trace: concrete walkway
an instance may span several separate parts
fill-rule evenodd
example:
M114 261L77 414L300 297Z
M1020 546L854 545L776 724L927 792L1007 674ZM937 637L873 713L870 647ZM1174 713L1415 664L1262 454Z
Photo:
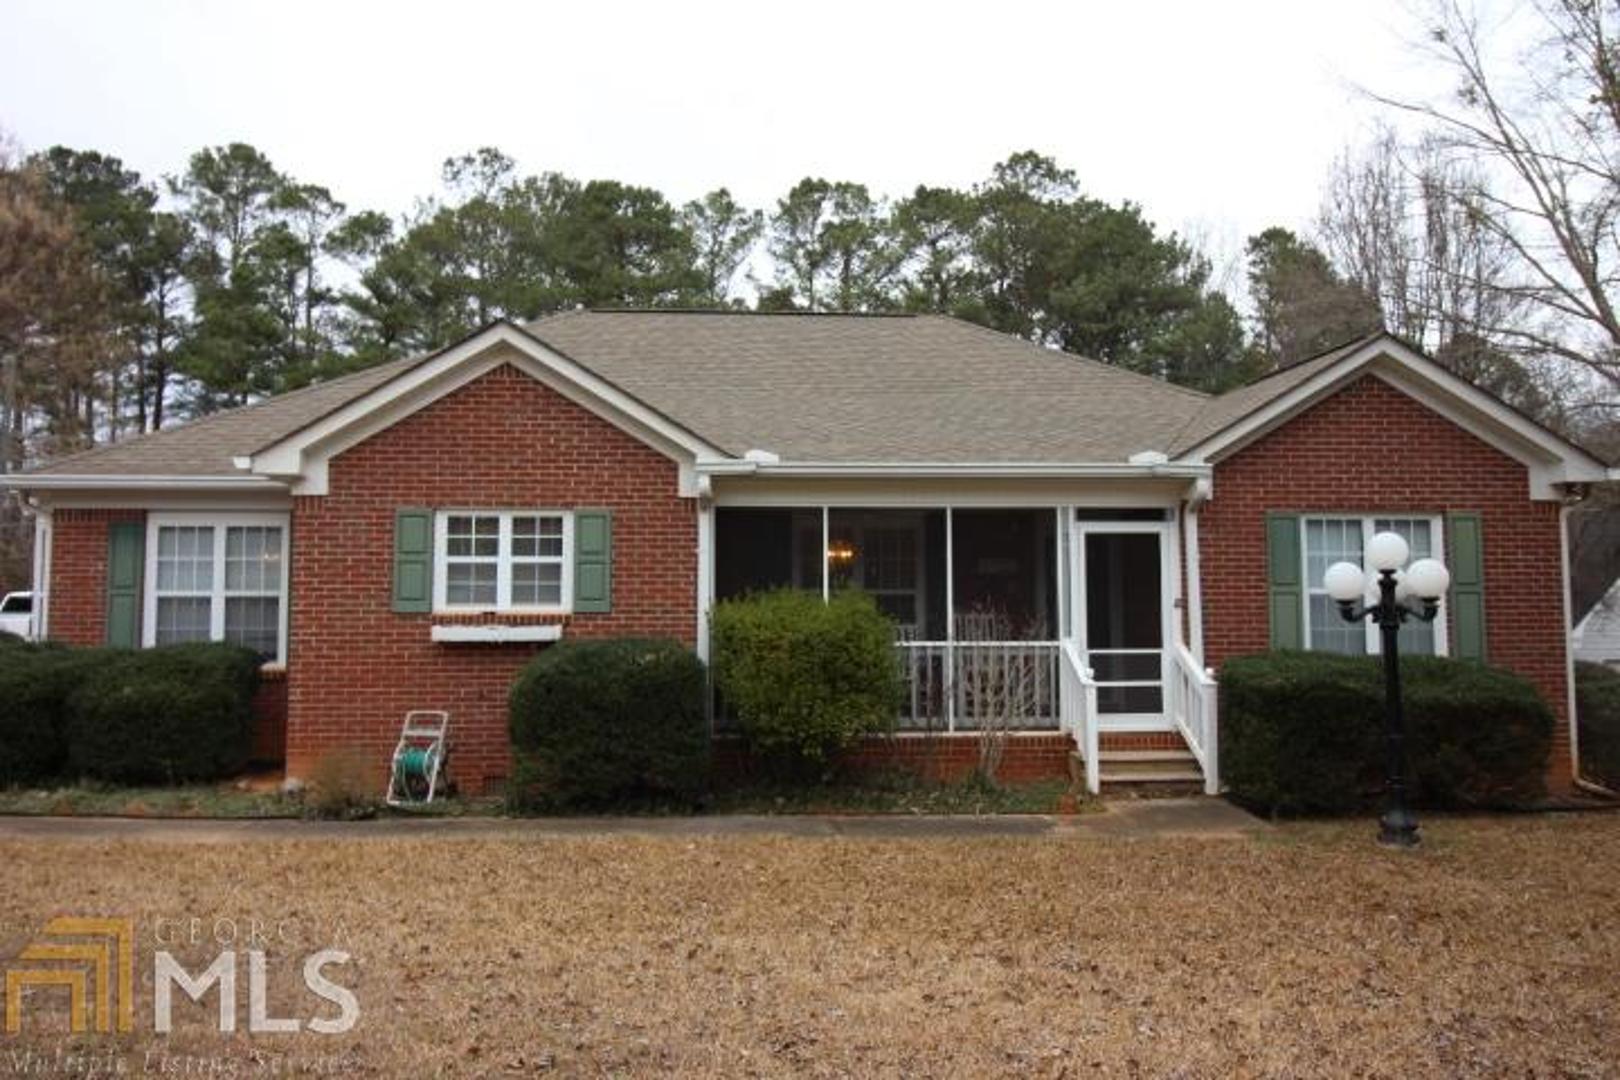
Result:
M1218 798L1107 801L1101 811L1075 815L927 816L720 815L681 817L453 818L389 817L370 821L334 822L285 819L223 820L0 816L0 841L59 840L229 843L249 841L397 839L534 839L607 836L697 837L702 836L760 836L881 838L1068 837L1154 838L1159 837L1241 838L1269 830L1272 826Z

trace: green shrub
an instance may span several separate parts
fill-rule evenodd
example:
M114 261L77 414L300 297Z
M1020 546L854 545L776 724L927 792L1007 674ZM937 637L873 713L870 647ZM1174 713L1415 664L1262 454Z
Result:
M712 611L711 634L715 680L723 701L750 742L765 755L812 763L823 761L864 734L885 730L893 726L903 691L893 625L868 596L854 592L836 594L827 603L814 593L780 590L719 603Z
M510 730L517 765L508 800L517 809L545 809L603 805L644 796L670 796L689 801L700 798L708 783L710 744L705 705L705 672L694 652L676 642L662 639L618 639L559 643L544 650L522 670L510 693Z
M1320 653L1276 652L1232 659L1222 669L1220 683L1220 767L1223 780L1235 799L1274 813L1347 813L1378 807L1384 780L1384 703L1381 659ZM1521 805L1543 795L1554 719L1532 685L1518 675L1444 657L1402 658L1410 795L1415 805L1454 808Z
M77 774L117 782L168 782L214 779L237 772L247 762L251 748L252 704L258 681L259 658L253 650L228 644L198 643L139 650L108 650L69 698L66 729L69 769Z
M1579 662L1575 666L1576 702L1580 759L1585 773L1609 787L1620 787L1620 672L1600 664Z
M66 716L69 695L105 657L105 650L69 650L58 647L20 644L0 648L0 784L26 782L59 775L67 761Z

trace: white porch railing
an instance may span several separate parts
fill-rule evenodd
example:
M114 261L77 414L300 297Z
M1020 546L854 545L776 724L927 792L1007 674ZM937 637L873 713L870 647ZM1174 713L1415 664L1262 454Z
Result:
M1204 775L1206 793L1213 795L1219 792L1217 705L1217 683L1212 671L1199 665L1185 645L1176 641L1170 651L1172 661L1167 682L1168 698L1166 704Z
M1061 685L1060 696L1063 728L1074 736L1085 763L1086 785L1088 793L1095 795L1100 792L1100 747L1097 687L1092 669L1085 664L1074 641L1065 640L1060 644L1059 663Z
M1061 727L1058 643L1050 641L901 641L896 643L905 682L905 697L898 724L902 730L953 731L977 731L989 723L1015 731L1054 731Z

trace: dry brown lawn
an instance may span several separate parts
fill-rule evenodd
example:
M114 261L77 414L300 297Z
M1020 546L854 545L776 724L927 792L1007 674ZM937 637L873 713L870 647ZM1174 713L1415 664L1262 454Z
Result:
M266 1075L331 1066L345 1075L974 1075L1618 1075L1620 1058L1620 815L1435 820L1419 854L1378 850L1366 825L1295 825L1249 840L675 838L544 838L195 843L4 842L0 847L0 943L8 959L52 914L124 914L137 920L139 1026L136 1035L76 1041L45 1031L66 1019L31 1000L24 1036L0 1037L0 1074L67 1054L177 1075ZM196 967L216 952L211 936L245 935L254 919L268 928L273 1014L331 1013L294 981L298 955L332 943L350 950L355 960L328 973L357 991L363 1014L349 1035L217 1035L207 1008L182 1001L175 1034L152 1033L151 955L197 919L201 942L170 949Z

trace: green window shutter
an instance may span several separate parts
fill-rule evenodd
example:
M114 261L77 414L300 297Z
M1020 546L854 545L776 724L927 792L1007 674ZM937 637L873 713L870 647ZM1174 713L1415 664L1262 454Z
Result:
M118 647L135 648L141 645L142 602L141 591L144 563L145 526L143 522L116 522L109 525L109 547L107 577L107 603L106 644Z
M576 612L603 613L611 611L612 591L612 516L609 510L577 510L574 517L574 586L573 607Z
M1447 602L1451 609L1453 638L1450 650L1452 657L1485 662L1486 652L1482 519L1478 513L1452 513L1446 519L1450 569L1452 581Z
M1266 520L1268 559L1270 646L1274 649L1302 649L1305 645L1303 618L1304 601L1300 519L1297 515L1281 514L1268 514Z
M433 541L433 511L423 508L404 508L396 511L392 608L396 612L418 613L432 611Z

